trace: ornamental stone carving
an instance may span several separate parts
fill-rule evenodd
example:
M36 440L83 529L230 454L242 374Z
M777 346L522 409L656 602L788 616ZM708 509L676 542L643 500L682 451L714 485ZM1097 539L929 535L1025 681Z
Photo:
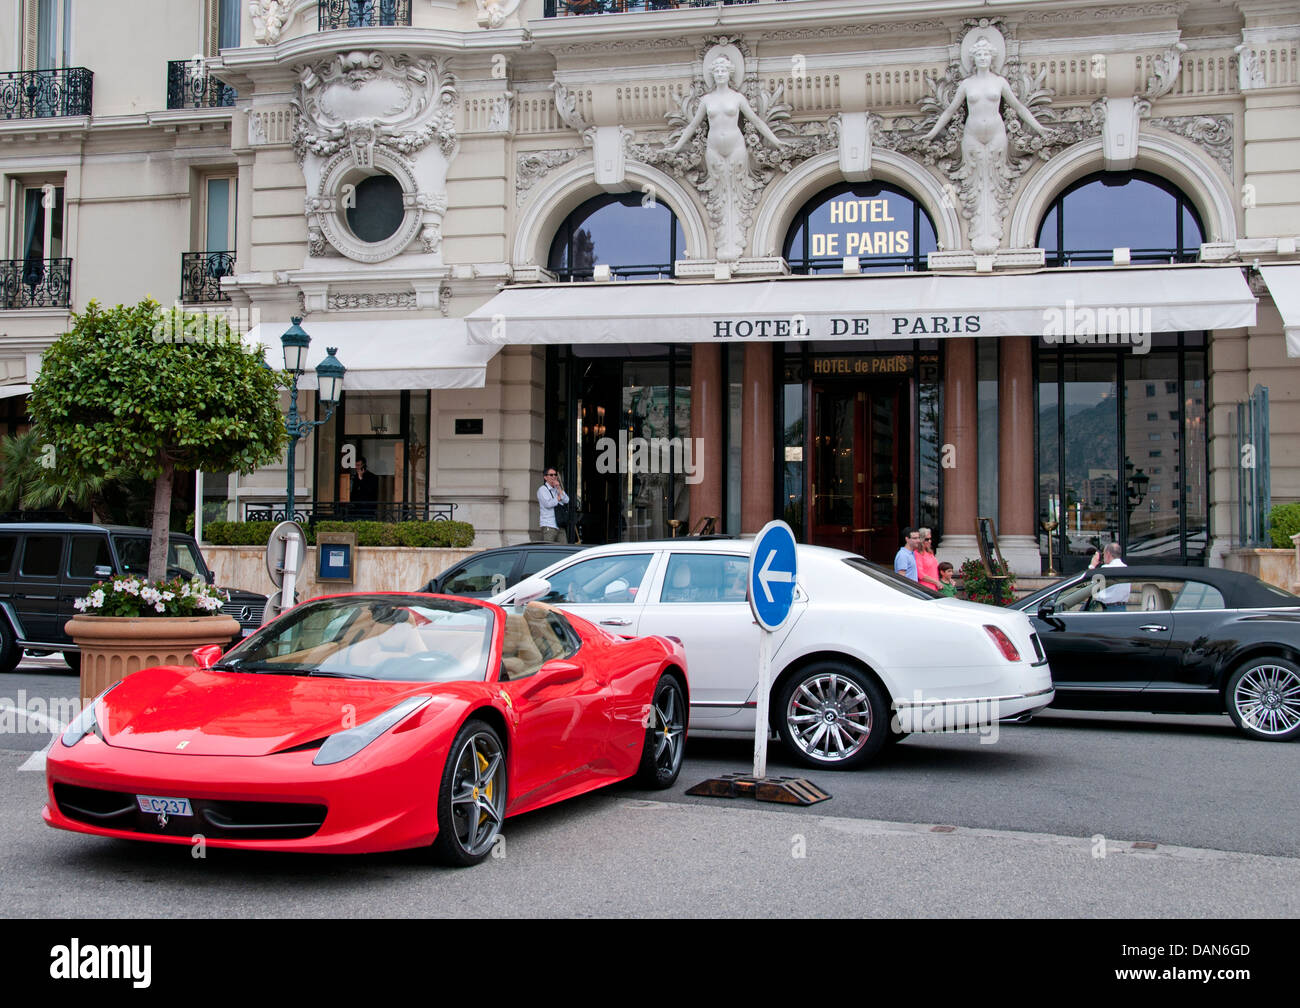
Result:
M1206 151L1222 169L1228 178L1233 178L1233 118L1230 114L1218 115L1189 115L1151 118L1147 121L1149 125L1182 137L1196 144Z
M737 262L744 253L758 196L777 171L787 172L797 163L837 146L839 121L810 125L801 134L790 121L790 107L782 102L783 87L772 93L759 88L755 71L745 69L749 50L739 38L719 37L707 41L701 55L700 73L691 92L683 97L677 110L666 117L673 128L669 147L652 144L630 145L629 152L637 159L685 179L698 189L705 203L714 233L715 257L720 262Z
M555 169L571 161L582 153L579 148L528 151L517 155L515 180L516 198L516 206L523 206L527 199L528 194L538 181Z
M476 22L480 27L496 29L500 27L513 15L520 5L521 0L476 0L477 12Z
M254 38L257 43L264 45L272 45L278 42L286 19L290 16L289 5L285 0L249 0L248 9L254 28Z
M455 128L456 82L444 60L370 51L351 51L313 65L296 67L300 81L292 104L296 114L293 144L306 181L309 259L336 253L359 262L379 262L408 250L437 258L446 203L446 171L459 146ZM400 190L401 219L395 231L380 240L365 240L354 233L348 212L357 212L357 188L377 176L389 176ZM395 194L386 189L390 215L398 211Z
M990 254L1001 248L1006 211L1017 181L1036 157L1047 161L1056 151L1100 132L1105 110L1099 107L1069 109L1059 114L1050 108L1051 93L1044 85L1046 68L1033 80L1021 68L1018 60L1008 57L1006 39L999 21L992 19L967 20L958 51L958 62L950 65L943 79L930 79L931 93L921 100L922 118L897 118L889 131L876 135L877 145L910 155L935 168L946 180L945 189L968 223L970 249L978 254Z

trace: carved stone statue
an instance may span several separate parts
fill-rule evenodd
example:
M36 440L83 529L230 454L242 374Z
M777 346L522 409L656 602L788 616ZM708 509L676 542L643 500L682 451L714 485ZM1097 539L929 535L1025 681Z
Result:
M972 191L971 224L971 247L975 253L991 253L999 248L1002 232L1001 216L997 194L1009 176L1008 139L1002 111L1003 100L1037 135L1046 136L1046 130L1014 93L1007 79L999 74L1005 59L1005 40L995 27L981 27L968 32L961 45L961 65L967 76L958 86L952 100L924 139L928 142L935 140L965 102L966 118L961 142L962 164L958 177Z
M759 184L752 175L750 155L741 126L742 114L763 139L779 150L786 145L754 110L746 97L732 82L739 84L744 71L729 55L719 54L706 63L714 86L701 96L695 112L669 153L679 153L691 141L707 115L708 135L704 156L707 178L699 188L705 193L715 220L718 261L731 262L738 260L743 252L747 227L745 222L754 200L754 191Z
M249 0L248 8L254 27L254 40L260 44L269 45L277 43L283 28L287 12L285 8L289 5L283 0Z
M1244 43L1235 47L1238 58L1239 89L1243 91L1265 87L1266 83L1264 71L1254 51Z
M499 28L519 7L521 0L476 0L477 12L476 20L478 25L485 28Z

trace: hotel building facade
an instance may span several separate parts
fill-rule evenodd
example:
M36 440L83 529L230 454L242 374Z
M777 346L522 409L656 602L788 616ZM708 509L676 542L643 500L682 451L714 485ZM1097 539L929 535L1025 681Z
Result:
M1281 0L922 2L598 0L0 0L0 44L13 69L0 75L0 197L8 249L0 273L0 405L10 432L19 430L42 352L87 304L156 300L224 314L279 361L279 334L301 317L315 364L331 346L348 369L342 406L296 453L299 512L350 514L349 469L359 455L379 477L380 516L448 515L474 523L481 547L525 540L536 530L542 469L559 468L588 542L633 541L700 527L745 534L783 516L802 539L890 560L907 525L931 526L942 558L975 556L979 518L991 518L1014 571L1078 570L1098 544L1118 538L1130 559L1212 565L1252 538L1256 504L1300 500L1300 10ZM208 519L283 512L284 466L248 475L204 474L201 491Z

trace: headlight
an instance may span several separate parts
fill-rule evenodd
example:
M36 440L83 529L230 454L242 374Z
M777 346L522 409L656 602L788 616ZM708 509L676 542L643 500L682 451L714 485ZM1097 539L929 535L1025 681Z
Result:
M95 713L95 705L120 683L120 680L105 690L83 709L65 730L62 736L62 742L65 746L72 747L88 734L93 732L102 739Z
M313 761L314 765L322 766L337 763L354 756L386 731L393 727L432 698L426 695L410 697L382 714L361 725L334 734L325 739Z

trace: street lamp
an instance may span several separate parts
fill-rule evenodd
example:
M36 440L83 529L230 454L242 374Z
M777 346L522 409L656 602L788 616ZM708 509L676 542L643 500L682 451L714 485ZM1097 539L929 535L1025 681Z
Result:
M346 369L335 356L338 348L327 348L327 356L316 368L319 400L327 407L326 415L320 421L309 421L299 415L297 406L298 382L304 370L311 338L301 327L301 317L291 317L291 327L281 336L285 371L292 376L289 413L286 419L286 429L288 436L286 521L294 520L295 498L296 442L315 427L328 421L332 416L340 398Z

